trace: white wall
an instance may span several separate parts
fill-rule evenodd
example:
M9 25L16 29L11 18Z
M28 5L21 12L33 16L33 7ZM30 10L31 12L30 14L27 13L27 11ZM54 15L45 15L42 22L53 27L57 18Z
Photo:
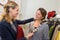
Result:
M58 0L22 0L22 7L21 11L22 15L22 19L25 19L33 17L35 13L36 9L40 8L41 7L45 8L47 11L52 11L53 10L57 11L58 14Z
M27 5L27 0L21 0L21 10L22 16L21 14L22 18L21 16L22 20L26 15L26 11Z
M59 4L58 9L58 13L60 13L60 0L59 0L58 4L59 2L58 6Z

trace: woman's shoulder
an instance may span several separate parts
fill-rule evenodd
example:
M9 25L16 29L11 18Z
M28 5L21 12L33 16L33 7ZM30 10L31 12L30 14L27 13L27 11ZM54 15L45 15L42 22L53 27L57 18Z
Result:
M8 25L6 21L2 20L4 21L0 21L0 26L3 26Z
M1 20L0 22L0 27L1 29L4 25L4 24Z
M0 21L0 25L4 24L4 22L2 21Z
M42 23L42 25L40 25L44 28L49 28L49 27L47 23Z
M46 23L42 23L42 25L49 25Z

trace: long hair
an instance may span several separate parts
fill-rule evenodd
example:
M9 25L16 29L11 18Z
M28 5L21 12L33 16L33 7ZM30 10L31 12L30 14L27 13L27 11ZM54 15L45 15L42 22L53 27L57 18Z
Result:
M8 23L9 22L11 21L11 17L9 15L9 8L12 8L13 9L17 6L19 5L13 1L11 1L7 2L7 3L4 7L4 12L1 17L2 17L0 20L1 20L5 19Z

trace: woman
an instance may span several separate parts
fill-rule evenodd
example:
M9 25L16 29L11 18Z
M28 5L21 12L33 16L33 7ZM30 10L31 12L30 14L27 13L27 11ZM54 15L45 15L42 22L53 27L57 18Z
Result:
M17 31L17 26L21 24L25 24L30 22L34 20L33 18L27 20L21 21L22 20L17 20L16 18L18 14L18 10L19 10L18 4L13 1L9 1L4 7L4 13L1 19L0 20L1 20L0 25L0 39L3 40L16 40L17 35L16 37ZM26 40L25 36L24 38L18 39L21 40ZM28 35L27 38L29 37L34 33L30 33L31 35Z
M49 29L48 25L44 22L42 21L44 20L47 13L45 9L43 8L39 8L36 13L36 19L33 23L33 27L30 29L34 31L30 31L34 33L32 37L31 36L30 40L49 40L49 36L48 33Z

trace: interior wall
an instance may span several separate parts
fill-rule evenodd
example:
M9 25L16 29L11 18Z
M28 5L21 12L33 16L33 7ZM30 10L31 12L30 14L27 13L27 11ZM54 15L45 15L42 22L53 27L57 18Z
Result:
M54 10L58 13L60 13L59 9L60 11L60 0L13 0L19 4L19 11L20 9L19 14L20 15L19 18L24 19L25 19L29 18L34 17L36 10L41 7L46 9L48 11L46 12ZM0 6L0 13L2 13L3 7Z
M22 19L25 19L33 17L37 9L41 7L47 10L47 12L50 11L55 10L58 14L58 0L24 0L26 1L22 0L21 4L22 2L22 6L20 7L22 7L21 11L22 15Z
M59 0L58 5L58 13L60 13L60 0Z

